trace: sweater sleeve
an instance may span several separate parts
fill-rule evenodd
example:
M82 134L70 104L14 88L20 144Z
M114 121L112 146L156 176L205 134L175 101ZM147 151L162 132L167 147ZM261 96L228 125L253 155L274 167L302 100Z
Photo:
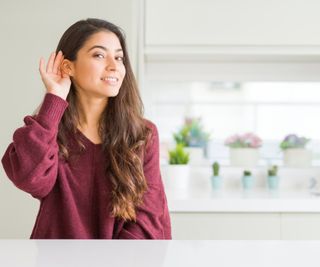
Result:
M125 222L119 234L119 239L171 239L171 226L170 219L164 187L161 178L159 158L159 141L158 132L156 126L149 122L151 124L152 136L147 147L144 160L144 172L148 185L148 189L144 196L143 203L137 210L137 215L136 222Z
M68 102L57 96L47 93L44 98L42 105L37 116L26 116L24 119L25 125L14 132L13 137L13 141L8 147L2 159L2 163L5 171L10 180L19 188L24 191L29 193L34 197L39 199L45 197L51 190L56 180L58 168L58 145L56 140L59 123L65 110L68 105Z

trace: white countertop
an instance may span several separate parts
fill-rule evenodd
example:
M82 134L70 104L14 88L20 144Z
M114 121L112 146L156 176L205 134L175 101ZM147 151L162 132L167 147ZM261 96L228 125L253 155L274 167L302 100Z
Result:
M294 267L309 266L319 266L320 241L177 241L162 241L88 240L0 240L0 266L7 267L86 267L90 266L97 267L103 266L122 267L173 267L204 266L242 267L287 266Z
M277 213L282 212L311 213L320 213L320 197L304 192L272 192L261 190L262 191L243 192L245 191L225 192L196 192L185 195L174 194L169 191L167 192L168 204L170 212L245 212L268 213L273 212Z

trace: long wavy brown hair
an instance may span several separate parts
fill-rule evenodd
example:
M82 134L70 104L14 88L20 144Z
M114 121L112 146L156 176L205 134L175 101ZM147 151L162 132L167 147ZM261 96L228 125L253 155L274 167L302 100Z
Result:
M77 53L88 39L94 34L101 31L113 32L119 39L124 55L124 65L126 69L126 73L117 97L109 97L107 106L100 119L99 127L99 131L102 141L102 146L105 156L106 176L111 182L112 187L111 192L110 206L109 206L112 216L125 220L136 221L136 208L142 204L143 196L147 189L147 185L143 170L143 156L146 143L150 137L150 130L147 126L143 116L143 106L134 75L129 60L123 31L117 26L109 22L102 20L93 18L79 21L69 27L63 35L57 47L56 51L62 51L66 59L74 62L77 58ZM67 99L69 105L65 112L59 125L58 136L59 151L61 156L68 160L70 155L67 144L68 133L76 133L79 120L77 108L77 91L73 83L72 84ZM80 145L81 140L77 140Z

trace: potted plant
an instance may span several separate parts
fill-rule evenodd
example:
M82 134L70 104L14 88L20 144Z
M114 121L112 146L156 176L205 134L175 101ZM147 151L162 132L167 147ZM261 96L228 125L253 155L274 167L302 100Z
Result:
M184 146L181 144L177 144L175 149L169 151L169 164L174 165L184 165L188 164L189 160L189 155L186 151L185 153Z
M253 186L253 177L251 171L247 170L244 170L243 172L242 181L242 185L245 190L248 190L252 188Z
M283 153L283 158L284 166L291 167L307 167L311 165L312 159L312 152L306 148L307 143L311 140L308 138L294 134L289 134L284 138L280 144L280 148L282 149Z
M225 141L225 145L230 148L230 163L232 166L247 167L253 167L258 164L259 156L259 148L262 144L262 139L253 133L249 132L241 135L237 134L228 137Z
M216 189L220 189L222 184L222 179L220 175L219 174L220 169L220 165L216 160L212 165L213 175L211 176L211 180L212 188L216 190Z
M277 174L278 172L278 166L276 165L272 165L268 170L268 177L267 179L268 187L271 191L272 190L278 189L279 183L279 178Z
M189 185L189 164L188 166L189 158L189 154L184 150L184 146L181 144L177 144L175 148L169 151L169 165L165 169L164 181L166 188L175 192L176 193L187 193Z
M190 158L190 164L200 164L203 159L204 152L204 148L209 140L209 134L204 131L201 122L201 118L186 118L183 126L178 132L173 134L175 140L177 144L182 144L187 152L189 152Z

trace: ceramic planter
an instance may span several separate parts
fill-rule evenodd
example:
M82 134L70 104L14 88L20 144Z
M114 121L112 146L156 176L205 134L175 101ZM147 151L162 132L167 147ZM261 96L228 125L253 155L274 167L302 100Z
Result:
M220 176L213 176L215 175L211 176L211 181L212 189L217 190L219 190L222 186L222 177Z
M274 190L278 189L279 185L279 177L277 176L268 176L267 180L268 186L268 187L270 190Z
M259 155L259 149L257 148L230 148L230 164L231 166L244 167L254 167L258 165Z
M290 149L285 149L283 152L283 158L284 166L289 167L307 167L311 166L312 160L312 153L311 151L304 148L288 148Z
M170 191L174 194L181 195L187 195L190 187L190 175L189 177L190 168L188 164L180 164L182 165L176 164L178 165L168 165L164 168L163 169L163 178L166 190Z
M252 189L254 182L253 176L252 175L248 176L246 175L242 177L242 183L243 189L247 190Z

